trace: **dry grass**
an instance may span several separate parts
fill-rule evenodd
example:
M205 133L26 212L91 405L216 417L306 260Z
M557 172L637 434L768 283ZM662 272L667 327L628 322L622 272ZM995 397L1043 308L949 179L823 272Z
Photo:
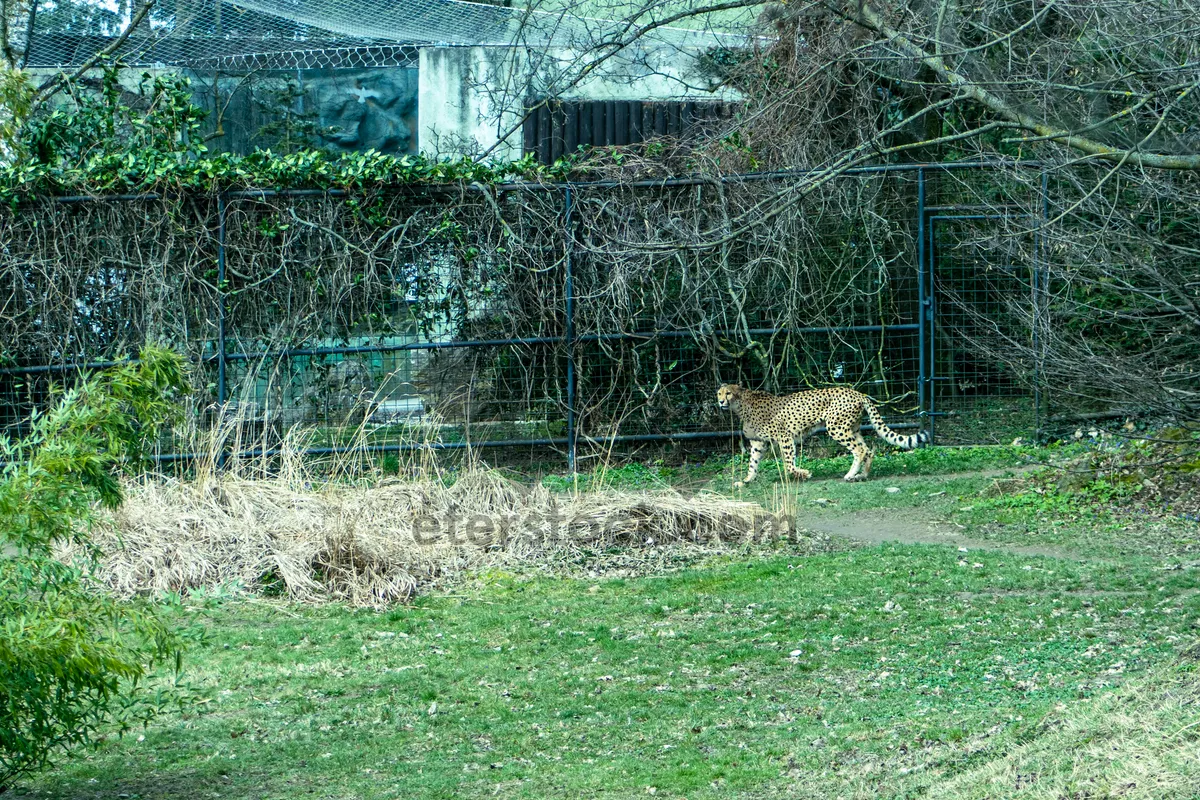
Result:
M273 588L296 600L337 600L359 605L377 606L407 599L421 586L489 567L508 569L557 569L604 564L631 572L651 571L679 558L681 550L692 558L786 535L814 549L819 543L786 528L786 522L767 514L759 506L714 495L688 497L672 492L612 492L555 494L540 486L525 486L481 467L464 471L451 486L439 479L313 482L286 477L208 476L195 480L154 479L130 486L126 503L95 529L93 540L104 553L98 577L119 595L154 594L235 585L251 591Z
M648 492L593 491L564 493L513 481L468 457L451 483L430 447L439 430L433 417L403 430L415 448L401 453L400 468L411 479L384 479L361 448L319 461L303 454L314 433L294 425L279 439L266 428L247 438L246 406L242 404L206 430L185 433L190 451L202 453L187 479L154 476L129 485L121 508L103 516L90 537L103 553L96 576L120 597L236 587L252 592L271 591L299 601L335 600L363 606L381 606L404 600L431 583L458 580L475 571L496 568L517 572L585 570L635 574L657 571L708 555L788 537L801 549L818 549L828 541L795 531L788 514L770 515L759 505L712 494L686 496L671 490ZM217 454L256 450L272 455L230 458L219 469ZM356 438L363 444L369 431L365 413ZM79 554L68 547L59 556L69 559Z

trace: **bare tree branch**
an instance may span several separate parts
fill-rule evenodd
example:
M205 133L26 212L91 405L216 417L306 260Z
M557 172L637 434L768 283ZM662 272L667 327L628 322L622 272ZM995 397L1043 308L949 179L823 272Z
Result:
M1200 170L1200 154L1177 155L1158 153L1143 153L1112 147L1073 133L1069 129L1044 123L1016 108L1001 98L950 67L943 58L920 47L909 38L885 22L881 14L866 1L857 5L857 13L850 16L853 21L877 33L903 53L917 60L930 69L949 85L1012 123L1035 133L1041 138L1059 143L1101 159L1139 166L1177 170ZM1189 89L1200 86L1200 80L1187 85Z
M33 97L32 104L35 108L45 102L64 86L78 79L106 58L119 50L147 16L157 0L143 0L126 27L111 43L86 60L82 65L72 72L58 72L40 85Z

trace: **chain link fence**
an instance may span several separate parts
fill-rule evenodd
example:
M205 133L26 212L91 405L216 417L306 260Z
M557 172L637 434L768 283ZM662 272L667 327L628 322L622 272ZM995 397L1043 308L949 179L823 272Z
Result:
M890 425L931 428L940 443L992 443L1039 436L1050 397L1035 363L1007 361L985 343L1000 333L1036 343L1040 282L1038 223L1046 214L1045 186L1037 167L950 164L863 168L840 175L819 192L787 196L799 173L621 183L439 187L356 191L237 191L209 197L63 197L32 200L0 216L0 280L6 299L0 319L0 425L15 435L50 396L52 385L136 351L149 338L181 348L195 364L196 384L191 433L163 445L162 460L188 461L204 437L217 430L221 457L270 452L299 430L311 454L492 447L525 458L557 454L573 470L618 449L670 441L727 448L737 425L712 402L717 384L733 381L779 393L831 385L852 385L882 402Z

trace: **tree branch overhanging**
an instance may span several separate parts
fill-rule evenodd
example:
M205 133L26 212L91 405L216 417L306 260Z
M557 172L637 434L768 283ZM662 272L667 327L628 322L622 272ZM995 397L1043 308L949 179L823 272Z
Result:
M877 34L897 50L928 68L949 86L1011 123L1033 133L1040 138L1058 143L1102 160L1125 163L1134 166L1176 170L1200 170L1200 153L1186 154L1148 153L1114 147L1075 133L1066 127L1043 122L1020 110L999 96L948 65L944 58L928 51L885 21L882 14L867 2L859 2L847 16L849 20ZM1200 85L1198 80L1188 86L1193 89Z
M33 95L32 106L36 108L55 94L64 86L77 80L121 48L147 16L157 0L143 0L126 27L109 45L98 51L73 72L60 71L41 84Z

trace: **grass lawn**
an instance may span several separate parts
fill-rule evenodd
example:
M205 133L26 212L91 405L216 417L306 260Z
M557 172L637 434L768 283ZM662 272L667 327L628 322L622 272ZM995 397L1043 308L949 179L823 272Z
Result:
M996 483L1060 466L1085 452L1087 444L1074 444L1050 447L1015 446L937 447L908 452L891 450L875 457L870 482L847 484L839 479L850 466L850 456L818 447L819 458L805 458L802 465L813 472L812 480L800 483L784 475L777 460L764 460L757 479L744 489L733 490L732 482L745 476L746 458L720 458L682 467L659 467L634 464L616 469L600 470L569 482L559 477L545 480L552 487L639 489L682 487L692 491L715 491L797 514L802 524L841 518L856 512L877 512L894 524L907 520L909 527L923 529L931 526L995 544L1030 547L1096 558L1157 557L1183 562L1200 562L1200 521L1181 515L1146 513L1145 509L1120 512L1126 500L1114 487L1102 486L1085 491L1013 492L997 491ZM861 525L877 524L869 513Z
M17 794L64 798L152 798L751 797L1191 797L1200 780L1200 705L1193 657L1181 656L1200 632L1200 570L1167 563L1153 550L1087 552L1087 531L1104 522L1052 504L1016 515L1060 522L1057 544L1077 549L1073 558L1031 557L948 546L887 544L802 556L785 551L712 560L669 575L619 579L481 575L459 589L383 613L255 600L193 598L169 612L207 632L187 655L186 680L200 698L185 713L163 716L144 732L113 739L16 788ZM1038 454L1007 447L969 456L908 454L876 460L878 480L861 486L821 480L781 489L770 469L742 495L766 501L784 492L805 514L850 515L885 505L885 513L966 519L972 530L992 525L997 540L1032 536L1004 516L1012 509L977 495L993 477L938 477L938 473L1019 467ZM587 479L608 485L664 480L729 492L729 466L714 462L663 476L644 470ZM814 469L820 475L846 469L836 458Z

